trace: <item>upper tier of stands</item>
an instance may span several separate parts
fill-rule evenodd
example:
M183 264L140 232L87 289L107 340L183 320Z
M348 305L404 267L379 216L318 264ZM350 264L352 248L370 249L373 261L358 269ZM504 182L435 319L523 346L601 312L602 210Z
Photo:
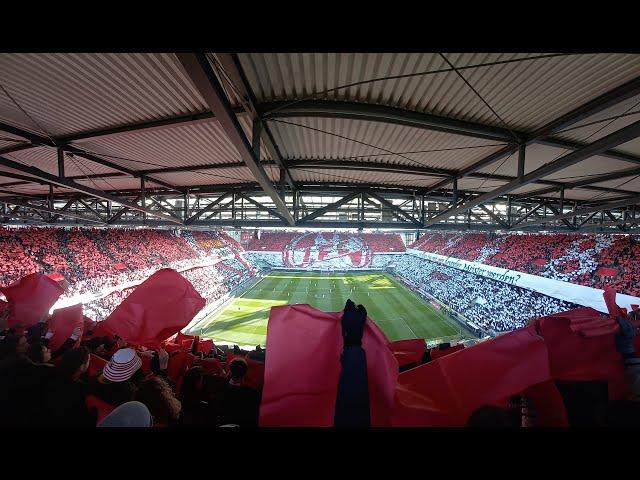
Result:
M263 232L260 239L255 238L250 241L247 250L252 251L283 251L288 245L295 244L296 248L304 248L311 247L319 236L328 242L332 241L335 237L337 242L344 242L351 238L356 238L369 247L373 253L398 252L405 252L405 246L399 234L368 233L354 234L331 232L320 232L316 235L310 234L302 234L294 232Z
M596 288L602 288L607 285L612 287L619 292L635 296L640 295L640 285L635 280L640 274L640 264L637 260L640 249L640 237L632 235L589 234L521 234L467 233L435 233L422 236L409 247L415 249L537 275L558 280L567 281Z

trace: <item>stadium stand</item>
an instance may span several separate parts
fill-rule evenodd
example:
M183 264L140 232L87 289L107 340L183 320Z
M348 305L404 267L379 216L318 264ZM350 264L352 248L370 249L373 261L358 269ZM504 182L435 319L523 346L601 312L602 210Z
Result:
M326 244L342 245L357 238L375 252L368 266L391 267L391 271L426 299L436 299L493 335L524 332L534 324L544 337L544 320L573 313L584 316L571 331L582 332L582 338L613 333L611 321L592 311L544 295L439 264L405 253L400 236L327 234L319 235L263 235L265 250L242 255L241 246L226 235L213 232L176 232L172 231L22 228L0 230L6 262L1 275L5 285L30 273L61 274L69 284L66 295L96 291L102 297L84 304L85 326L68 327L61 340L55 330L57 324L52 316L29 328L4 328L0 340L0 386L5 394L0 402L0 424L8 426L103 426L124 424L122 409L132 409L147 419L139 423L154 427L238 425L242 428L259 426L267 352L259 347L250 352L178 332L152 348L100 331L103 321L136 290L137 283L164 267L177 268L209 305L256 275L255 260L267 256L283 258L282 252L266 250L285 244L284 249L297 240L303 250ZM542 265L558 279L588 283L606 278L632 282L630 276L613 275L620 269L630 269L636 246L635 239L562 235L555 244L546 235L511 236L432 234L414 243L419 249L509 267L525 264L523 258L550 258L547 263L530 268L532 273ZM518 399L520 407L476 405L459 418L417 420L418 424L525 425L603 425L620 423L618 403L626 398L611 394L611 415L603 419L594 414L587 419L574 411L581 398L565 381L561 384L522 388L511 391ZM379 423L379 412L370 417L361 410L377 400L363 397L357 383L362 381L362 349L344 324L350 344L346 344L336 407L336 425L366 425ZM463 342L428 348L424 340L412 339L388 344L400 374L397 385L413 384L412 375L426 366L446 362L469 350ZM608 358L621 369L626 367L628 387L609 379L610 392L636 386L634 337L621 317L618 352ZM635 404L624 404L623 421L636 421ZM561 397L567 405L553 415L544 409ZM389 421L396 425L411 424L401 409ZM359 394L360 411L354 410L344 398ZM2 309L2 321L8 320L9 308ZM599 345L612 347L612 342L603 340ZM376 361L370 349L367 361Z
M468 318L485 330L494 333L509 331L525 326L530 319L545 316L575 308L575 305L505 283L489 279L413 256L404 255L395 263L394 272L415 287L420 294L433 296L452 309Z
M640 251L640 240L637 235L593 234L499 234L486 233L477 234L437 233L425 235L412 244L410 248L532 274L602 289L606 286L610 286L620 292L635 296L640 295L640 287L632 279L640 275L640 266L636 260Z
M250 251L282 251L291 244L295 244L296 248L304 249L312 247L322 239L322 241L331 242L335 236L337 243L342 243L347 241L351 238L358 239L376 253L401 252L405 252L405 246L399 234L382 234L370 233L348 234L333 232L327 232L303 234L292 232L263 232L260 239L255 238L250 241L247 250Z

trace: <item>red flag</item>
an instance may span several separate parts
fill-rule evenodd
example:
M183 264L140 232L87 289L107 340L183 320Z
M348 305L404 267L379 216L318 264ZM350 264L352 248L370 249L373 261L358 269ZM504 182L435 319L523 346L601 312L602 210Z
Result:
M90 354L90 361L87 373L90 377L95 377L99 375L107 364L106 360L94 354Z
M219 359L215 358L204 358L196 364L202 367L202 374L205 375L223 376L225 372L222 363Z
M11 313L9 319L9 326L22 325L29 327L37 323L46 315L57 300L65 290L56 282L43 274L35 273L26 276L10 286L0 288L0 290L6 297L8 301Z
M54 352L60 348L65 341L69 338L76 327L80 327L80 334L76 342L75 347L79 346L84 328L84 320L81 303L67 307L55 310L49 322L49 328L54 334L51 338L49 344L51 351Z
M461 350L465 348L463 344L457 344L457 345L442 349L438 348L432 348L430 352L431 358L433 360L446 356Z
M83 315L83 320L85 332L91 331L95 326L98 323L85 315Z
M551 373L553 380L578 381L609 380L610 384L610 394L612 398L617 397L617 393L624 382L624 374L622 360L616 350L614 338L616 329L609 328L605 325L615 321L605 317L594 309L584 307L541 318L535 320L534 325L539 335L543 337L548 348Z
M548 380L545 382L539 383L528 388L523 393L526 397L533 401L534 407L537 414L537 426L546 427L565 427L569 425L564 404L563 398L553 380Z
M247 373L244 379L244 384L249 387L253 388L257 390L262 390L264 385L264 378L265 364L248 358L244 358L247 363L248 367Z
M340 358L343 347L340 320L343 312L328 313L317 310L309 305L287 305L272 308L267 328L267 349L269 353L265 367L264 383L260 414L260 426L333 426L338 383L341 369ZM388 346L388 340L374 322L368 319L365 326L362 346L366 353L370 400L371 424L376 426L389 425L398 365Z
M612 287L606 286L604 289L604 297L607 308L610 315L614 317L619 316L626 316L626 311L617 305L615 301L616 291Z
M161 269L152 275L135 289L111 314L107 319L99 324L94 335L117 335L132 344L152 348L158 348L162 342L185 327L204 306L205 301L187 279L172 269Z
M400 340L389 343L389 347L400 366L411 364L420 364L423 356L426 351L425 341L422 339L409 339L407 340Z
M399 375L392 421L393 426L464 426L472 412L479 407L501 403L503 399L550 378L547 352L543 339L537 336L530 327L509 333L465 349L405 372Z
M207 340L200 340L197 347L197 351L202 353L206 355L210 353L214 346L214 344L213 340L209 339Z

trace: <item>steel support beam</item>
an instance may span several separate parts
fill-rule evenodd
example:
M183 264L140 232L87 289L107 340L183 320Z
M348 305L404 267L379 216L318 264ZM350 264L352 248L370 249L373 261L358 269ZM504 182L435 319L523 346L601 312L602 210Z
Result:
M189 225L194 223L202 215L210 211L218 205L222 201L232 193L225 193L209 204L204 208L197 211L190 217L185 221L185 225Z
M65 178L65 163L64 152L62 148L58 148L57 151L58 172L58 176L61 178Z
M518 148L518 155L517 174L517 178L522 181L524 177L525 169L525 163L526 145L521 143Z
M526 136L526 141L521 144L528 145L538 142L565 128L636 95L640 94L640 76L604 94L552 121ZM520 146L511 144L499 151L489 155L470 166L462 170L458 176L460 178L487 166L516 152ZM444 180L433 185L428 193L441 188L450 182ZM585 147L581 146L574 150L580 150ZM608 148L599 153L607 152ZM516 135L522 135L518 131Z
M361 190L357 191L347 195L341 199L326 206L315 210L309 214L299 219L298 224L305 224L331 211L335 210L357 198L360 194Z
M119 165L107 160L85 152L71 145L54 141L48 137L44 137L8 124L0 122L0 129L29 140L35 146L48 146L58 149L58 165L59 171L61 164L64 174L64 160L61 155L60 150L66 151L80 157L135 177L139 177L140 173ZM179 188L160 180L148 177L149 180L157 184L180 192Z
M271 215L275 216L279 218L286 224L287 220L281 216L278 211L268 207L258 202L246 195L242 193L238 193L237 195L258 208L269 213Z
M557 191L568 190L576 188L587 187L593 184L612 180L616 180L632 176L640 175L640 167L633 167L635 168L620 170L605 174L592 176L584 179L564 184L564 185L550 187L532 191L525 194L516 195L517 198L530 198L549 194ZM610 189L614 192L622 192L618 189Z
M241 95L245 110L250 114L254 122L259 125L259 131L265 148L269 155L282 170L284 172L283 179L293 191L296 187L288 168L287 163L282 156L268 125L262 121L260 114L257 108L257 101L255 95L245 74L237 54L233 53L216 53L215 55L228 79L234 86Z
M544 207L546 202L542 202L538 204L535 207L512 223L511 228L513 228L528 218L536 212L542 207Z
M9 168L31 175L46 182L73 190L91 196L105 200L115 202L132 209L147 213L179 224L183 224L180 220L155 212L149 210L144 207L132 204L123 199L105 192L76 183L75 181L53 175L34 167L21 164L12 160L0 156L0 165Z
M527 226L538 225L542 223L547 223L575 217L582 215L593 213L595 214L604 210L608 210L634 205L640 204L640 195L639 195L632 198L613 202L605 203L597 206L575 210L567 213L532 221L525 224Z
M603 151L634 139L640 135L640 120L606 136L588 145L582 149L570 153L527 174L521 179L516 179L503 186L486 193L478 196L458 207L451 209L430 219L426 222L425 226L430 226L457 213L468 209L500 196L511 192L538 179L543 178L595 155Z
M510 228L509 227L508 223L503 220L496 214L490 210L484 205L479 205L479 209L480 208L496 222L506 228Z
M0 196L0 203L8 205L14 205L18 207L26 208L41 212L49 213L49 214L71 218L85 222L103 224L106 222L101 219L96 219L60 210L53 209L47 206L41 205L34 205L27 202L22 202L14 200L6 200ZM54 221L53 217L48 220ZM6 214L5 214L5 216L11 216Z
M293 226L295 222L285 203L279 196L251 147L235 114L232 109L221 85L211 67L207 58L204 54L178 53L177 56L185 71L190 79L218 120L221 126L260 185L275 204L276 209L289 225Z
M390 202L375 192L371 191L365 191L364 194L379 201L381 204L399 215L412 223L419 228L422 228L422 223L411 215L394 205Z
M484 125L408 110L392 107L362 103L324 100L307 100L293 103L289 101L264 103L259 106L263 118L312 117L335 118L390 123L416 128L428 129L500 142L509 142L513 140L512 135L505 129Z
M554 215L559 215L562 213L550 203L548 202L546 205L547 209L548 207ZM563 223L565 223L566 226L571 229L575 227L573 225L569 220L565 219L562 219Z

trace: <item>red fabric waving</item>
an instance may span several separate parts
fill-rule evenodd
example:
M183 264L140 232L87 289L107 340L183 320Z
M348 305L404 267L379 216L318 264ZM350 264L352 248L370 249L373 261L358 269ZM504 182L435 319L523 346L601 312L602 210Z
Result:
M606 286L604 289L604 298L609 314L614 317L619 316L626 316L626 310L618 306L615 301L616 291L612 287Z
M340 323L333 314L319 311L307 305L287 305L276 307L272 307L267 326L267 349L269 357L266 363L265 374L265 381L260 409L260 426L333 426L337 387L340 373L340 356L342 348Z
M221 361L216 358L206 358L201 360L198 364L202 367L202 374L205 375L224 376L226 372L225 371Z
M333 426L338 381L340 372L340 357L343 346L340 320L343 312L326 313L307 305L288 305L272 308L267 328L267 350L269 354L265 367L264 385L260 413L260 426ZM388 346L389 342L379 328L370 320L366 321L362 346L366 352L372 426L389 425L398 365Z
M39 322L42 317L49 314L47 313L65 290L56 282L45 275L39 273L35 273L26 276L9 286L0 288L0 291L4 294L8 301L10 310L9 322L9 326L22 325L29 327Z
M534 405L537 416L538 426L545 427L565 427L569 425L563 398L552 379L539 383L530 387L523 392L524 395L534 402Z
M49 321L49 329L54 333L50 340L49 345L52 352L54 352L60 348L65 341L69 338L76 327L80 327L80 334L74 346L79 346L84 328L84 319L82 311L82 304L79 304L55 310L52 315Z
M537 319L535 325L537 332L544 338L548 348L551 373L553 380L576 381L582 381L605 380L609 381L610 398L615 399L625 392L623 363L620 356L616 351L614 338L616 329L606 329L606 323L614 322L593 309L587 308L576 309Z
M463 344L458 344L445 349L436 348L432 348L430 351L431 359L434 360L456 352L461 350L465 348Z
M152 275L135 289L111 314L107 319L98 325L96 335L117 335L132 344L153 348L159 347L162 342L184 328L205 305L205 299L201 297L188 280L173 269L161 269Z
M371 426L389 426L391 422L391 417L399 368L398 363L389 347L389 342L385 335L375 322L367 318L364 331L362 346L366 353L370 404ZM336 319L339 326L342 312L336 312ZM342 341L339 346L342 347Z
M213 340L200 340L197 349L198 352L201 352L206 355L210 353L214 346L214 344Z
M531 327L514 331L463 350L454 355L449 355L399 374L392 420L393 426L464 426L472 412L481 406L498 404L511 395L550 378L547 352L543 339L536 335Z
M88 317L83 315L83 334L85 337L88 333L93 331L97 324L98 323Z
M174 343L181 344L185 340L194 340L195 336L184 334L180 331L178 331L175 336Z
M196 357L190 353L182 351L170 357L168 361L167 374L168 378L177 384L182 377L193 363Z
M402 340L390 342L389 347L398 363L401 366L415 363L420 364L423 356L426 351L425 343L423 339L411 339L407 340Z
M96 355L92 354L90 356L90 361L87 373L90 377L96 377L102 372L104 368L107 364L106 360Z
M264 383L264 377L265 367L264 363L258 362L248 358L244 358L247 362L248 368L247 373L244 380L244 384L249 387L253 388L257 390L262 390Z

